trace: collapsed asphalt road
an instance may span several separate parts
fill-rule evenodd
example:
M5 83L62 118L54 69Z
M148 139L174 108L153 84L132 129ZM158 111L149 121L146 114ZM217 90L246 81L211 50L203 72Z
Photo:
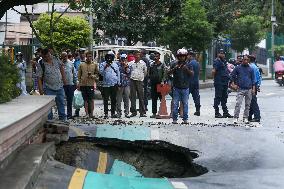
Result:
M142 176L153 178L178 178L199 176L208 172L206 168L193 163L193 159L198 157L198 153L193 152L188 149L165 142L157 141L130 141L111 139L96 140L95 138L92 140L85 140L81 138L68 142L64 142L58 145L56 151L55 159L68 165L96 172L99 166L99 155L102 153L108 154L106 174L110 173L115 160L126 162L125 166L133 165Z
M131 141L140 140L156 140L165 141L192 150L198 151L199 157L193 160L194 162L207 168L209 172L198 177L169 179L170 182L182 183L171 188L188 188L192 189L199 188L235 188L266 189L275 188L280 189L284 188L284 131L283 127L284 120L283 115L284 109L283 90L276 85L274 86L272 81L266 81L262 89L263 93L259 93L259 102L262 112L262 127L256 127L252 124L250 128L245 128L243 124L236 125L232 125L230 119L212 120L213 114L210 110L212 110L211 98L214 91L209 90L205 90L200 94L203 101L203 115L199 118L192 118L194 124L186 125L172 125L168 123L158 123L151 124L149 120L136 120L129 122L118 124L110 124L100 120L94 120L102 123L99 124L90 120L84 121L87 125L78 125L74 124L74 129L70 135L72 137L79 135L84 137L111 138L126 139ZM54 181L46 175L54 170L49 167L40 174L38 188L40 188L40 183L46 183ZM232 112L235 102L235 98L232 93L227 104ZM159 188L153 185L147 187L153 189ZM53 178L57 173L53 172Z

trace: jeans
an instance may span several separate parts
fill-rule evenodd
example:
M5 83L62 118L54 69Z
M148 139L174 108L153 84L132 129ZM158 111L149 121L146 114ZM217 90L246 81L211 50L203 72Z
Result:
M130 80L130 92L131 108L130 110L133 115L135 115L137 114L136 103L136 97L138 94L139 104L139 112L140 114L144 114L146 113L145 109L144 98L143 81Z
M121 108L121 103L123 99L124 105L124 111L125 115L128 115L129 113L129 104L130 90L130 86L127 86L123 87L118 87L117 96L117 114L121 116L122 111Z
M157 113L157 102L159 98L161 101L162 97L161 94L157 92L157 86L158 82L157 84L151 84L151 90L152 106L152 113L155 114Z
M53 90L46 87L45 87L44 91L45 93L43 94L48 95L52 95L56 96L55 99L56 104L58 111L59 119L62 120L66 120L65 108L64 101L64 90L65 89L61 88L57 90ZM53 119L53 115L52 110L51 110L48 116L48 119L51 120Z
M116 110L116 100L117 90L117 86L112 86L110 87L103 87L103 96L104 110L104 114L107 115L108 115L108 102L110 96L111 102L111 115L114 115Z
M179 102L182 102L183 106L183 119L184 121L188 120L188 108L189 92L189 88L183 89L181 89L173 87L173 101L174 105L173 114L173 121L177 121L178 117Z
M228 113L228 109L226 104L227 104L228 93L227 92L228 90L228 86L226 85L217 85L213 86L215 87L215 92L214 105L215 113L219 113L219 108L220 102L223 110L223 114L227 114Z
M72 116L72 105L74 93L74 85L65 85L64 88L66 98L67 104L67 118L71 118Z
M244 90L240 89L238 92L236 99L236 104L235 108L234 115L235 118L239 118L239 115L243 99L244 96L245 98L245 107L244 111L243 118L248 118L249 114L249 112L252 96L252 90L250 89Z

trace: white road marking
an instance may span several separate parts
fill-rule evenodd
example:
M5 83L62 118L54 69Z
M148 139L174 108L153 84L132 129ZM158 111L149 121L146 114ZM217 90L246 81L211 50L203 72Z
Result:
M275 93L268 93L264 95L268 96L271 96L277 94Z
M182 182L171 182L175 189L188 189L188 187Z

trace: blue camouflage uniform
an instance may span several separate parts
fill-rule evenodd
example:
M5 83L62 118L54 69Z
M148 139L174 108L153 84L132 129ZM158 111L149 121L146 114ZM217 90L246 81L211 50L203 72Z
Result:
M200 102L199 85L199 75L200 67L198 62L194 59L192 59L189 63L190 67L192 67L194 74L191 78L189 84L189 94L191 94L193 98L197 113L198 112L200 111Z
M223 112L223 114L228 114L228 109L226 103L227 103L228 93L227 94L228 89L228 85L230 77L229 75L229 71L227 67L226 62L221 60L220 58L216 58L214 61L213 67L216 71L216 73L214 79L215 94L214 103L215 114L218 114L219 112L219 106L221 102L221 104Z

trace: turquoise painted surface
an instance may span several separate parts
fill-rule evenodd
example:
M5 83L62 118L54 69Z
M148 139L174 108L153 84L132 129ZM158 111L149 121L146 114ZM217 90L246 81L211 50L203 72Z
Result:
M115 160L111 169L110 174L118 176L122 176L135 177L143 177L143 175L137 171L135 167L124 162L117 160Z
M150 140L151 138L151 131L149 127L139 126L129 126L125 127L123 126L119 126L101 125L103 126L98 126L97 129L96 137L115 138L124 140L128 140L132 141L137 140Z
M83 189L96 189L94 188L103 189L174 189L170 182L166 179L160 179L144 178L130 177L126 177L111 175L100 174L93 172L88 172L86 177L85 180Z

